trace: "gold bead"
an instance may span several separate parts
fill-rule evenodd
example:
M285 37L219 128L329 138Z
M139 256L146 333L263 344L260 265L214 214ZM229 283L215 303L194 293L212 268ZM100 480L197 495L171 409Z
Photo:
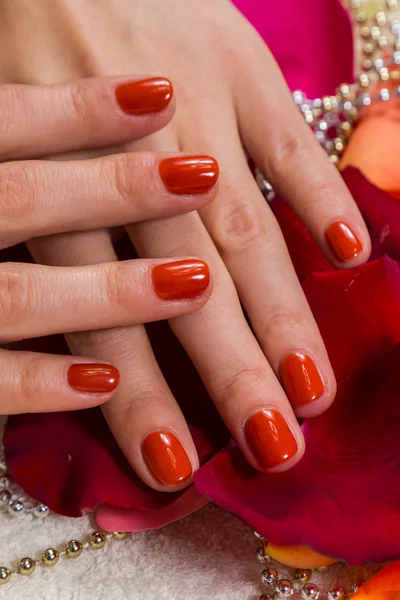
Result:
M337 166L339 162L339 157L337 155L333 154L329 156L329 158L332 164L335 164L333 165Z
M35 561L29 557L25 557L20 560L18 564L18 571L21 575L28 576L32 574L34 572L35 568Z
M388 41L386 37L385 36L381 36L378 41L378 45L381 50L387 50L388 48Z
M385 26L387 23L387 19L386 14L382 11L381 11L376 14L375 19L378 26L381 27Z
M311 578L313 572L309 569L296 569L294 577L294 581L297 583L304 584L309 582Z
M369 39L369 38L371 34L370 28L367 26L362 26L360 30L360 34L363 39Z
M59 559L59 555L58 551L52 548L49 548L42 553L41 560L42 563L47 566L53 566L57 563Z
M314 121L314 117L312 111L306 111L304 114L304 118L307 124L312 125Z
M345 138L346 139L348 139L351 135L352 131L352 127L350 123L346 121L342 123L340 127L341 131Z
M372 69L373 65L373 61L369 58L365 58L362 62L362 67L364 70L365 71L369 71Z
M344 144L342 139L340 138L336 138L334 141L334 145L335 149L338 154L339 155L343 153L344 149Z
M363 24L366 22L367 18L365 13L363 12L358 12L356 15L356 19L357 23L362 24Z
M104 547L106 543L106 537L104 533L102 532L95 532L90 535L90 536L88 541L91 548L96 549L100 549Z
M328 112L332 109L332 105L330 97L327 96L322 99L324 111L327 112Z
M0 585L3 585L9 582L11 578L11 571L8 569L4 567L0 567Z
M347 111L347 114L351 120L356 120L358 117L358 111L357 107L353 106Z
M70 540L66 546L65 550L68 558L76 558L80 556L83 550L83 546L81 542L77 540Z
M362 88L368 88L370 85L370 80L369 76L365 73L361 73L359 77L359 83Z
M374 26L370 29L370 33L373 40L379 40L380 36L381 38L382 33L379 27L378 26Z
M379 77L381 81L388 81L390 78L390 74L389 70L385 67L379 70Z
M342 84L339 89L340 95L345 99L349 99L351 96L351 89L349 85L347 84Z
M372 55L374 52L375 48L373 43L369 42L368 42L363 45L363 53L368 56Z
M399 8L399 4L398 0L387 0L387 5L390 11L391 10L396 10Z
M126 533L128 532L113 532L113 537L117 540L122 540L126 538L128 534Z

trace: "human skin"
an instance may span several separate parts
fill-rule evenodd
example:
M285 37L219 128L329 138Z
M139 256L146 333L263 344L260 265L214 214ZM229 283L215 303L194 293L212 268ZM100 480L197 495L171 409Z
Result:
M158 133L118 149L211 154L218 159L221 171L218 197L206 207L187 215L128 226L127 230L141 257L195 255L209 263L214 276L214 292L205 306L195 314L171 319L172 329L189 354L220 413L250 463L260 470L285 471L303 456L304 442L296 417L316 416L333 402L337 385L321 338L294 271L280 229L256 185L246 158L250 154L277 190L295 210L331 262L339 268L350 268L366 261L371 248L368 233L352 197L295 108L280 71L262 40L228 0L115 0L37 0L1 0L0 7L1 76L3 80L51 83L87 76L136 72L169 76L176 90L177 112L172 122ZM151 469L143 451L143 441L153 432L173 431L182 441L194 471L199 466L194 445L183 417L157 365L143 327L137 326L105 332L69 334L67 338L71 351L113 361L121 371L122 381L112 400L103 407L104 414L120 446L138 475L154 489L175 491L191 480L164 483ZM48 238L28 244L35 259L43 264L78 265L116 260L109 234L106 230ZM251 330L245 318L242 305L251 321ZM79 157L94 156L86 152Z

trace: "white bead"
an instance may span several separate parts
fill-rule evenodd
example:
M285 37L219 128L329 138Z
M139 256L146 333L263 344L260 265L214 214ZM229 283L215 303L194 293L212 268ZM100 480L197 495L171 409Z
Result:
M388 89L385 88L380 91L379 96L382 101L386 101L390 100L390 93Z
M400 36L400 20L396 19L392 21L391 22L391 29L395 36Z
M370 106L371 104L371 98L370 94L366 93L362 95L361 100L363 105L366 106Z
M298 90L294 92L293 93L293 97L295 104L299 105L303 104L303 102L305 98L304 94L300 91Z
M8 511L10 515L15 516L19 516L23 514L25 510L24 504L20 501L19 500L16 500L12 501L8 508Z
M378 71L383 68L385 67L385 63L383 59L381 58L377 58L379 59L375 59L373 63L375 69Z
M35 506L33 510L33 515L39 519L43 519L47 517L49 513L49 508L44 504L40 504L36 506Z
M393 61L396 65L400 65L400 51L395 51L393 55Z

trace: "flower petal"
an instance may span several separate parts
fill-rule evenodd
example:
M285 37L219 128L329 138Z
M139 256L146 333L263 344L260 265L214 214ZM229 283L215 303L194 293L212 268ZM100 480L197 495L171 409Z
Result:
M398 600L400 593L400 561L396 561L379 572L365 583L353 597L356 600Z
M270 0L234 0L235 4L255 27L266 42L279 64L292 91L299 88L313 98L326 94L333 94L338 86L344 82L352 82L354 77L353 64L353 46L352 29L349 17L339 0L310 0L303 2L296 0L288 0L281 2ZM300 26L301 22L307 26Z
M200 492L227 510L236 514L268 539L280 545L306 545L323 554L355 564L370 562L381 563L400 557L400 522L398 518L400 507L400 382L398 371L400 360L400 346L397 345L384 355L373 361L364 369L339 383L337 398L331 408L321 416L302 424L307 445L304 457L290 472L269 475L258 473L250 467L237 448L218 455L196 473L195 483Z
M334 564L336 560L318 553L305 546L281 546L273 543L269 543L266 548L266 551L269 556L282 564L295 568L313 569Z

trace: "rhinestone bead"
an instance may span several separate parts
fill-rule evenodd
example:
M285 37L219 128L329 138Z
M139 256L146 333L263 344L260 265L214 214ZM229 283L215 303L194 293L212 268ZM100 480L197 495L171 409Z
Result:
M33 510L33 514L36 518L43 519L47 517L49 513L49 508L44 504L38 504Z
M11 578L11 571L8 569L4 567L0 567L0 585L3 585L9 582Z
M312 575L312 571L309 569L297 569L295 572L294 576L294 580L296 583L303 584L308 583L310 580Z
M23 514L25 510L25 506L22 502L18 500L14 500L9 504L8 509L9 514L13 516L19 516Z
M343 600L345 595L344 592L343 588L339 586L334 586L329 590L328 595L328 599L331 600Z
M102 532L95 532L90 535L88 542L89 542L89 546L93 549L100 549L104 547L106 543L106 537L104 533Z
M320 593L318 586L312 583L308 583L302 588L301 592L301 595L304 600L318 600Z
M66 546L66 553L69 558L75 558L80 556L83 550L83 546L81 542L77 540L70 540Z
M126 538L127 536L127 532L113 532L113 537L117 540L122 540Z
M272 568L266 568L268 569L264 569L261 575L261 579L263 584L268 586L275 587L278 581L278 573L276 569Z
M12 497L12 496L9 490L5 490L0 493L0 505L1 507L5 507L9 505L11 501Z
M56 565L59 559L59 555L58 551L52 548L48 548L47 550L42 553L41 560L44 565L48 566L52 566Z
M283 598L289 598L293 595L294 591L293 585L290 580L286 579L283 579L279 580L276 586L276 590L279 595Z
M28 576L32 574L34 572L35 568L35 561L29 557L25 557L20 560L18 564L18 571L21 575Z

